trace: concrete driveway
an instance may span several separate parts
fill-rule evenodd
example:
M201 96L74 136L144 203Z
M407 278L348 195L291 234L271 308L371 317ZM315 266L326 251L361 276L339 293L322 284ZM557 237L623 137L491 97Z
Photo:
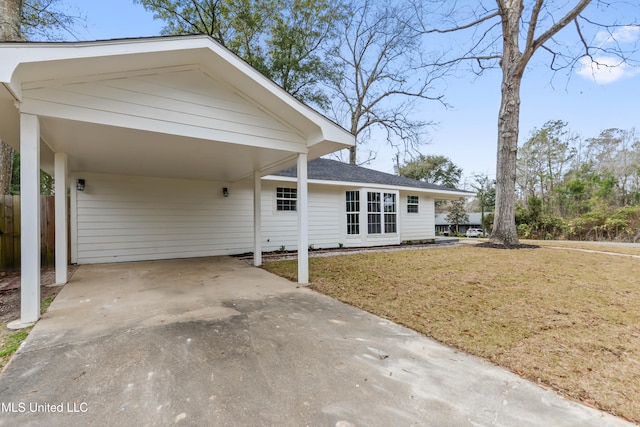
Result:
M38 324L0 378L0 425L127 425L298 426L616 426L631 425L622 420L562 398L493 365L444 347L407 329L338 302L232 258L215 258L81 266Z

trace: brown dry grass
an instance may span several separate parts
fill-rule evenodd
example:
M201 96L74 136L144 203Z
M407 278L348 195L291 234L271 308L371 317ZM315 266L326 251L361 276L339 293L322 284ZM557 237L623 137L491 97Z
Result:
M371 253L310 259L311 286L318 291L411 328L448 345L485 358L534 381L548 385L566 395L636 422L640 420L640 259L548 248L505 250L461 246L410 251ZM267 270L291 279L296 277L296 261L281 261L264 264Z
M543 246L558 247L565 247L569 248L589 250L615 253L620 254L640 256L640 247L626 246L621 246L597 242L560 241L548 240L521 240L521 243L531 244Z

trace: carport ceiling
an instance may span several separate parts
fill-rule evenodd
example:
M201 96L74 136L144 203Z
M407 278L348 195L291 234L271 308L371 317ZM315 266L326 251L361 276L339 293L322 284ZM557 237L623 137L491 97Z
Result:
M295 155L286 152L200 139L183 137L160 133L46 117L41 117L41 130L43 140L55 151L66 152L69 156L69 170L76 171L145 176L158 176L174 178L196 179L233 182L251 175L256 170L268 171L273 169L279 170L295 164Z

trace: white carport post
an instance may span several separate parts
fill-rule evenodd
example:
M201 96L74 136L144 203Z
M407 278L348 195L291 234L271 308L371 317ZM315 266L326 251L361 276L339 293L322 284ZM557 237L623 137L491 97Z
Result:
M297 161L297 196L298 226L299 230L298 241L298 283L303 284L308 284L309 280L308 245L308 204L307 171L307 153L299 153Z
M68 279L67 268L68 263L67 222L67 160L68 158L66 153L55 153L55 171L54 175L55 189L55 257L56 279L56 284L62 285L67 283Z
M40 315L40 258L41 246L40 223L40 132L38 116L21 113L20 118L20 144L21 166L20 172L21 194L21 324L27 324L37 321Z
M254 255L253 260L254 266L258 266L262 265L262 248L261 243L262 239L261 226L261 176L258 171L254 171L254 214Z

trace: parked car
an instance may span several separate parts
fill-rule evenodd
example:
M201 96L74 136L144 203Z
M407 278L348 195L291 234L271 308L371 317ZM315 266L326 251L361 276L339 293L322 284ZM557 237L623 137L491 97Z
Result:
M484 237L484 233L482 229L476 228L471 228L466 231L466 237Z

